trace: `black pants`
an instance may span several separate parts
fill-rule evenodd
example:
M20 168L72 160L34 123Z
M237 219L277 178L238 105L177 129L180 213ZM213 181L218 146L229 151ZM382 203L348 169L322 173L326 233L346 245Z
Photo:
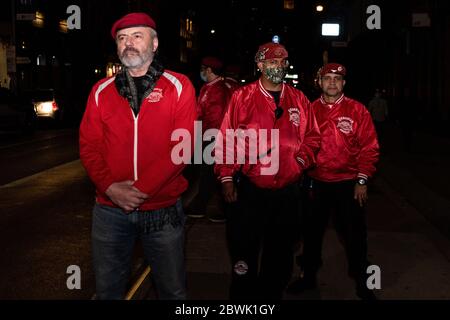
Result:
M202 163L199 172L199 183L198 192L192 201L189 207L192 211L200 213L206 213L209 202L215 197L218 201L217 206L217 210L219 210L219 214L223 214L223 210L224 203L223 198L221 192L221 183L217 179L214 173L214 164L210 164ZM210 142L204 146L203 150L210 144L215 142Z
M299 196L299 187L295 183L282 189L277 190L261 189L250 183L247 179L243 178L240 183L238 190L238 202L227 208L227 235L232 265L232 278L230 290L230 299L281 299L284 290L291 276L293 264L293 250L298 232Z
M199 182L198 193L194 198L189 206L191 210L202 213L206 213L207 208L209 203L212 198L216 196L219 202L218 205L219 210L221 210L223 206L223 199L221 195L221 187L220 183L217 179L214 174L214 164L210 164L212 165L202 163L200 168L199 177Z
M314 277L322 264L322 247L324 235L331 215L334 226L341 242L345 249L348 265L348 274L358 282L365 281L367 276L366 270L369 263L367 260L367 235L366 216L364 210L354 198L354 191L355 181L347 181L332 183L319 182L321 181L313 181L312 196L310 200L310 210L305 212L304 221L304 238L303 265L305 277L310 276Z

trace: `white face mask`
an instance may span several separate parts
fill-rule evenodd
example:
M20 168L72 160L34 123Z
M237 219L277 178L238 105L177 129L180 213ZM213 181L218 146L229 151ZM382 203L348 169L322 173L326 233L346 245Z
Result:
M207 77L205 73L206 72L200 71L200 77L202 81L207 82Z

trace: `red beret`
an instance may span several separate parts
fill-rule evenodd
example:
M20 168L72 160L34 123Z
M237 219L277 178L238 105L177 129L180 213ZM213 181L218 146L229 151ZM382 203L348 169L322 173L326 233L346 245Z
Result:
M325 65L320 69L320 76L323 76L328 73L332 73L339 74L343 76L347 75L346 74L346 69L343 65L336 63L329 63Z
M201 61L201 63L202 65L216 69L220 69L224 66L223 65L222 61L215 57L207 56L209 57L204 57Z
M260 46L257 53L256 52L255 61L258 62L269 59L278 58L286 58L288 57L288 53L284 46L280 44L271 42L265 44Z
M111 34L114 40L116 38L116 34L118 30L126 28L140 26L144 26L149 27L156 30L156 24L154 20L148 15L144 13L131 13L124 16L118 20L114 23L111 30Z

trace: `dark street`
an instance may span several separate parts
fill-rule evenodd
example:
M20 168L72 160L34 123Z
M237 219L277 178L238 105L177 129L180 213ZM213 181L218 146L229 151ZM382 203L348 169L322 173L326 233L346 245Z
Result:
M2 144L2 164L8 176L19 178L2 184L0 197L1 211L0 235L5 259L0 264L2 279L0 293L1 299L91 299L95 293L94 281L90 253L90 228L94 189L79 161L75 160L77 147L76 130L67 129L60 131L43 131L29 138ZM398 127L391 125L389 129L390 138L379 166L379 173L371 185L368 209L369 253L371 261L381 268L381 290L377 290L377 295L382 299L407 300L426 299L450 299L450 215L450 203L445 182L450 176L446 164L449 160L448 146L441 152L425 152L432 144L449 146L450 141L421 132L414 133L415 147L410 153L401 152L400 133ZM227 299L230 270L225 237L225 225L212 223L205 219L189 219L186 228L187 233L186 248L189 298L195 300ZM342 300L355 299L351 281L346 276L344 252L332 228L326 234L324 249L325 262L320 274L320 290L308 292L298 296L285 295L286 300L307 299ZM65 284L69 275L65 272L70 265L78 265L81 270L81 290L69 290ZM185 202L189 202L196 190L196 182L191 180L191 187L184 196ZM428 173L424 174L416 169L425 161L430 165ZM148 294L140 293L140 297L149 299L153 297L151 290ZM52 155L53 163L41 164ZM36 149L42 150L37 156Z
M27 141L17 142L11 145L3 144L1 160L5 175L2 174L1 199L1 232L2 250L5 254L0 266L2 274L1 289L1 299L90 299L95 292L90 259L90 209L92 205L94 190L78 160L77 134L76 130L65 130L61 132L39 132ZM78 265L83 271L82 290L68 290L66 284L67 277L66 270L69 265Z
M178 299L187 295L188 303L233 301L229 284L241 281L243 296L257 287L252 281L264 279L249 297L282 297L281 305L300 307L301 301L356 301L372 299L357 292L367 277L362 274L368 262L377 270L379 288L363 287L381 301L450 301L450 89L450 2L441 0L392 1L340 0L278 0L265 3L260 1L70 0L7 0L0 5L0 249L0 300L87 301L122 296L130 250L122 240L158 227L178 226L178 245L170 246L164 236L142 237L143 244L161 241L171 252L147 263L139 240L133 250L126 300L158 301L156 282ZM270 130L281 147L259 150L254 163L207 162L200 149L175 151L174 134L180 131L194 141L191 124L198 119L203 133L213 128L214 144L227 129L255 130L255 140L261 148L261 130ZM298 240L296 255L301 254L307 235L322 232L327 224L323 247L323 262L310 262L313 285L297 295L285 291L293 236ZM220 209L220 200L235 201L247 177L251 183L242 201L248 210L236 219L242 228L226 229L232 224ZM323 207L334 205L334 220L320 226L305 223L305 213L296 206L305 200L318 221ZM179 168L194 150L210 167L190 164L182 171L189 184L187 191ZM267 175L255 171L264 167L275 153L277 172ZM181 198L186 217L184 249L182 243L181 207L173 204ZM355 199L366 201L368 258L367 254L365 222ZM154 281L151 264L168 272L162 282ZM114 218L102 219L92 212L95 203ZM290 284L305 274L300 266L294 263ZM332 185L335 198L315 197L323 190ZM122 235L116 229L125 220L135 224ZM187 269L187 294L182 271L183 250ZM293 235L287 231L299 221L304 229ZM233 247L245 252L231 263ZM222 190L206 203L219 180ZM338 235L332 222L342 227ZM303 189L309 183L309 199ZM335 218L343 210L348 216ZM353 260L354 280L350 278Z

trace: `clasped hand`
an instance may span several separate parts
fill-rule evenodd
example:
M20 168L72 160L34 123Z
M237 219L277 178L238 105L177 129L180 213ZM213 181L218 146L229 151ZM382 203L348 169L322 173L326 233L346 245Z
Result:
M116 182L110 185L106 191L106 195L111 199L111 201L128 213L137 209L144 202L150 197L133 186L134 181L128 180L120 182Z

